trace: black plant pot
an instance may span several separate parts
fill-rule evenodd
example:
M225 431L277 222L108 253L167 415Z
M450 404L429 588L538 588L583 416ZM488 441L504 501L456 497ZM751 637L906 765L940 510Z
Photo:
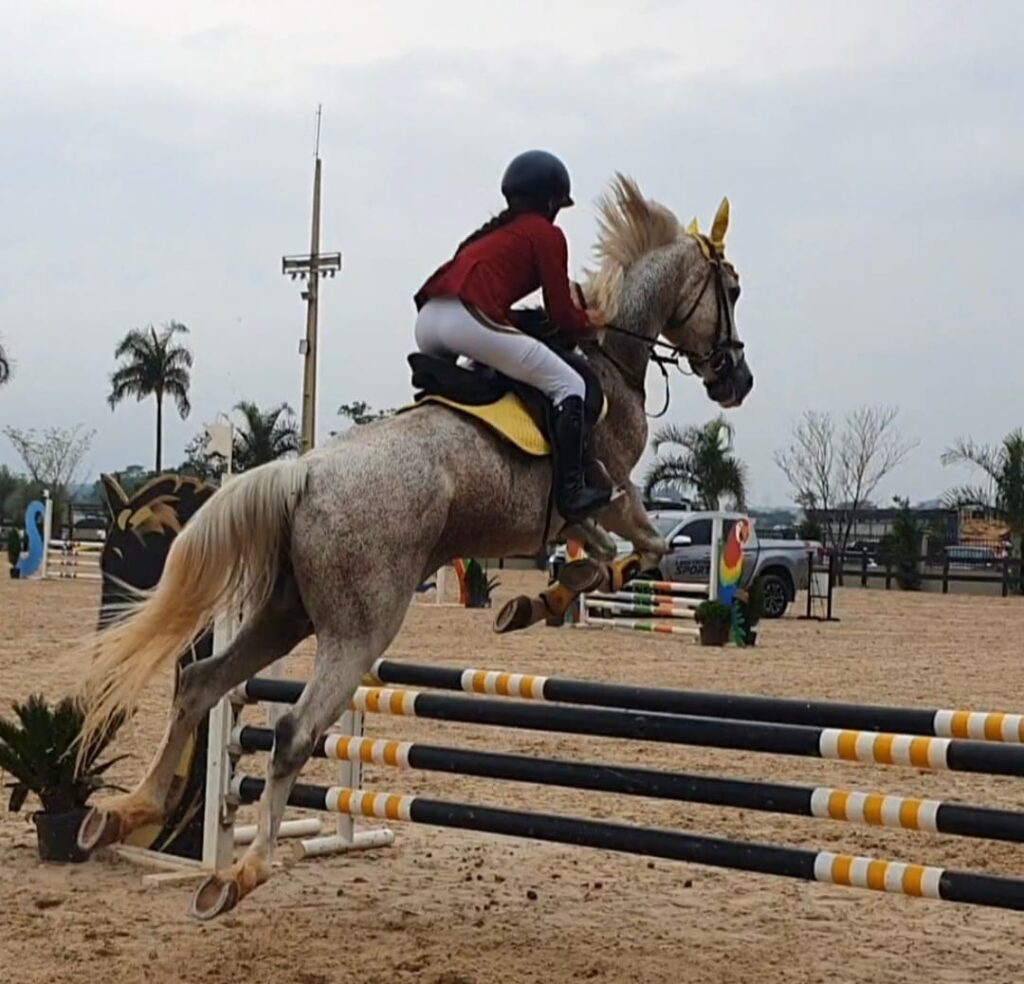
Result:
M757 633L755 629L749 629L747 633L746 640L746 645L752 647L756 645Z
M40 812L35 813L33 817L37 830L38 850L40 859L48 861L79 863L87 861L87 855L79 849L77 842L78 831L88 810L83 808L66 813L55 814Z
M13 579L20 579L20 568L16 566L11 566L9 570L10 577Z
M730 636L731 626L729 622L712 622L701 624L699 628L701 646L724 646L727 642Z

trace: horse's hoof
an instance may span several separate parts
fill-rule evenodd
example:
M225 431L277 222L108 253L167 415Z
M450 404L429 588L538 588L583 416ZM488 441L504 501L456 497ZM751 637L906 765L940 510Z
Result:
M577 594L596 590L601 586L607 575L604 566L589 558L585 558L565 564L560 570L557 582L570 591Z
M214 918L233 909L240 899L239 887L234 879L224 879L215 874L205 879L196 890L190 903L190 915L199 920L206 921Z
M539 620L535 615L534 608L534 599L523 595L512 599L504 605L496 616L493 627L495 632L500 634L525 629Z
M79 828L77 836L77 844L80 850L87 855L100 848L116 843L120 840L121 824L119 814L96 807L92 807L84 818Z

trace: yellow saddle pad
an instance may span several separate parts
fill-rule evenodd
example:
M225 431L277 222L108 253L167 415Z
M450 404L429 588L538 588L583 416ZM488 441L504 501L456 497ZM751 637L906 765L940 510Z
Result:
M551 453L550 444L518 396L513 393L507 393L498 400L489 404L476 405L463 403L441 395L427 395L411 406L403 408L402 412L427 403L441 404L461 413L479 420L500 436L524 452L532 456L543 457ZM599 420L603 419L607 411L608 405L605 397Z
M480 405L465 404L440 395L429 395L417 402L415 406L431 403L441 404L461 413L479 420L499 435L527 454L540 457L549 455L551 451L550 445L545 436L538 427L518 396L513 393L507 393L494 403Z

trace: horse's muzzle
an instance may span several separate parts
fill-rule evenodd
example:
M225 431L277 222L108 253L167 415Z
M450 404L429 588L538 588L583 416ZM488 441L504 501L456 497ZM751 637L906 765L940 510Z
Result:
M712 380L706 382L705 386L709 397L724 408L732 408L740 406L753 387L754 377L746 362L745 355L741 351L733 353L720 373Z

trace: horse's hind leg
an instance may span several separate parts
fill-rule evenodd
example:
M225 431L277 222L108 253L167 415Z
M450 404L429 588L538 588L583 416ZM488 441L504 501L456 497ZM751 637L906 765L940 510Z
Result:
M311 755L317 740L346 710L363 675L387 645L374 645L366 640L337 640L320 632L318 636L318 649L313 674L293 708L279 719L274 730L274 749L267 767L265 788L259 802L257 835L243 856L226 872L210 876L194 893L190 912L197 918L210 919L233 908L239 900L269 878L273 848L291 789L300 771Z
M262 610L244 623L238 634L223 652L191 664L182 672L163 740L144 778L131 793L102 800L85 816L78 836L79 846L87 852L123 840L135 830L163 820L170 795L174 786L176 769L187 742L208 712L227 692L287 653L310 633L311 625L292 586L279 591Z

